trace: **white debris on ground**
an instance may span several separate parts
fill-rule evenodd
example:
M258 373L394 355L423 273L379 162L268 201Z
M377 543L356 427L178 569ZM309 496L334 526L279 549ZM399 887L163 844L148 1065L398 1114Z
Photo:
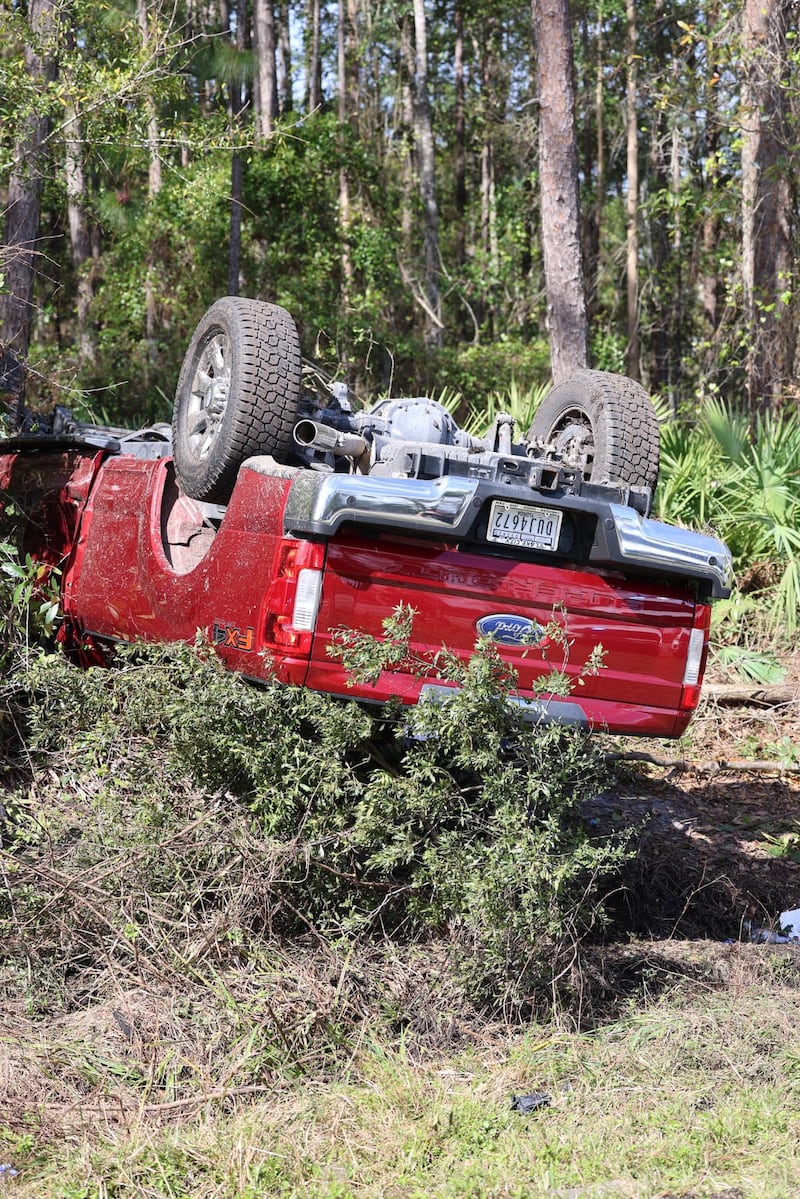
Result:
M800 942L800 908L781 912L775 928L757 926L748 922L743 922L743 929L751 942L759 943L780 944L796 943Z

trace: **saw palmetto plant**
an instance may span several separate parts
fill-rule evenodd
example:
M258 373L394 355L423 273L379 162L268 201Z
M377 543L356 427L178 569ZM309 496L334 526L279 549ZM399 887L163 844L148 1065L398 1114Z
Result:
M661 472L657 505L660 517L698 527L709 526L725 539L733 552L739 583L750 592L762 592L769 625L793 635L800 623L800 416L796 411L757 417L751 424L745 416L728 411L720 401L707 402L696 425L665 424L661 433Z

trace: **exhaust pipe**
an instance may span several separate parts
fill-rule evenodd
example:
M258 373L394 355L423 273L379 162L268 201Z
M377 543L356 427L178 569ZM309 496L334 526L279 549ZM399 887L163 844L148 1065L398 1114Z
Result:
M369 464L370 444L363 436L347 432L343 432L326 425L320 424L310 419L303 419L296 424L293 431L294 441L303 448L310 448L351 459L356 467L366 474Z

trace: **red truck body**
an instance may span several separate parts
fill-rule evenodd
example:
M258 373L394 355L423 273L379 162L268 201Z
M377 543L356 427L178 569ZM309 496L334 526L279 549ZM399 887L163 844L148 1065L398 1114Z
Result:
M436 690L436 681L400 671L384 672L375 685L351 684L340 661L329 653L334 630L347 628L381 636L384 621L402 603L414 608L413 649L431 658L443 645L467 658L481 632L491 631L519 679L519 701L536 716L613 732L672 737L681 734L698 702L708 638L710 577L728 568L713 564L725 549L709 538L700 548L712 565L705 573L679 563L679 551L650 552L668 527L636 517L618 505L583 513L580 497L562 501L563 520L573 511L615 537L613 554L596 531L582 562L521 552L462 535L459 512L484 502L463 483L451 494L419 480L391 481L367 480L374 492L346 494L311 474L257 458L243 464L228 505L211 521L205 507L182 494L170 456L146 456L45 439L41 444L0 447L0 489L24 518L23 549L60 569L64 637L70 643L102 647L120 640L192 641L201 629L227 666L254 680L278 680L357 699L382 702L394 695L409 704ZM574 679L596 645L602 645L605 665L564 698L536 696L536 681L562 663L562 647L548 646L543 631L553 618L565 627L569 648L565 671ZM410 496L423 514L411 520L391 513ZM312 502L296 498L313 486Z

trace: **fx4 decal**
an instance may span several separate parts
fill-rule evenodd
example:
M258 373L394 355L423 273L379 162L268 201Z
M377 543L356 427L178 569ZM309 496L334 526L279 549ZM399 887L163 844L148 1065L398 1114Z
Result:
M225 621L215 620L213 625L212 638L215 645L246 652L252 651L254 646L254 627L248 627L243 630L238 626Z

